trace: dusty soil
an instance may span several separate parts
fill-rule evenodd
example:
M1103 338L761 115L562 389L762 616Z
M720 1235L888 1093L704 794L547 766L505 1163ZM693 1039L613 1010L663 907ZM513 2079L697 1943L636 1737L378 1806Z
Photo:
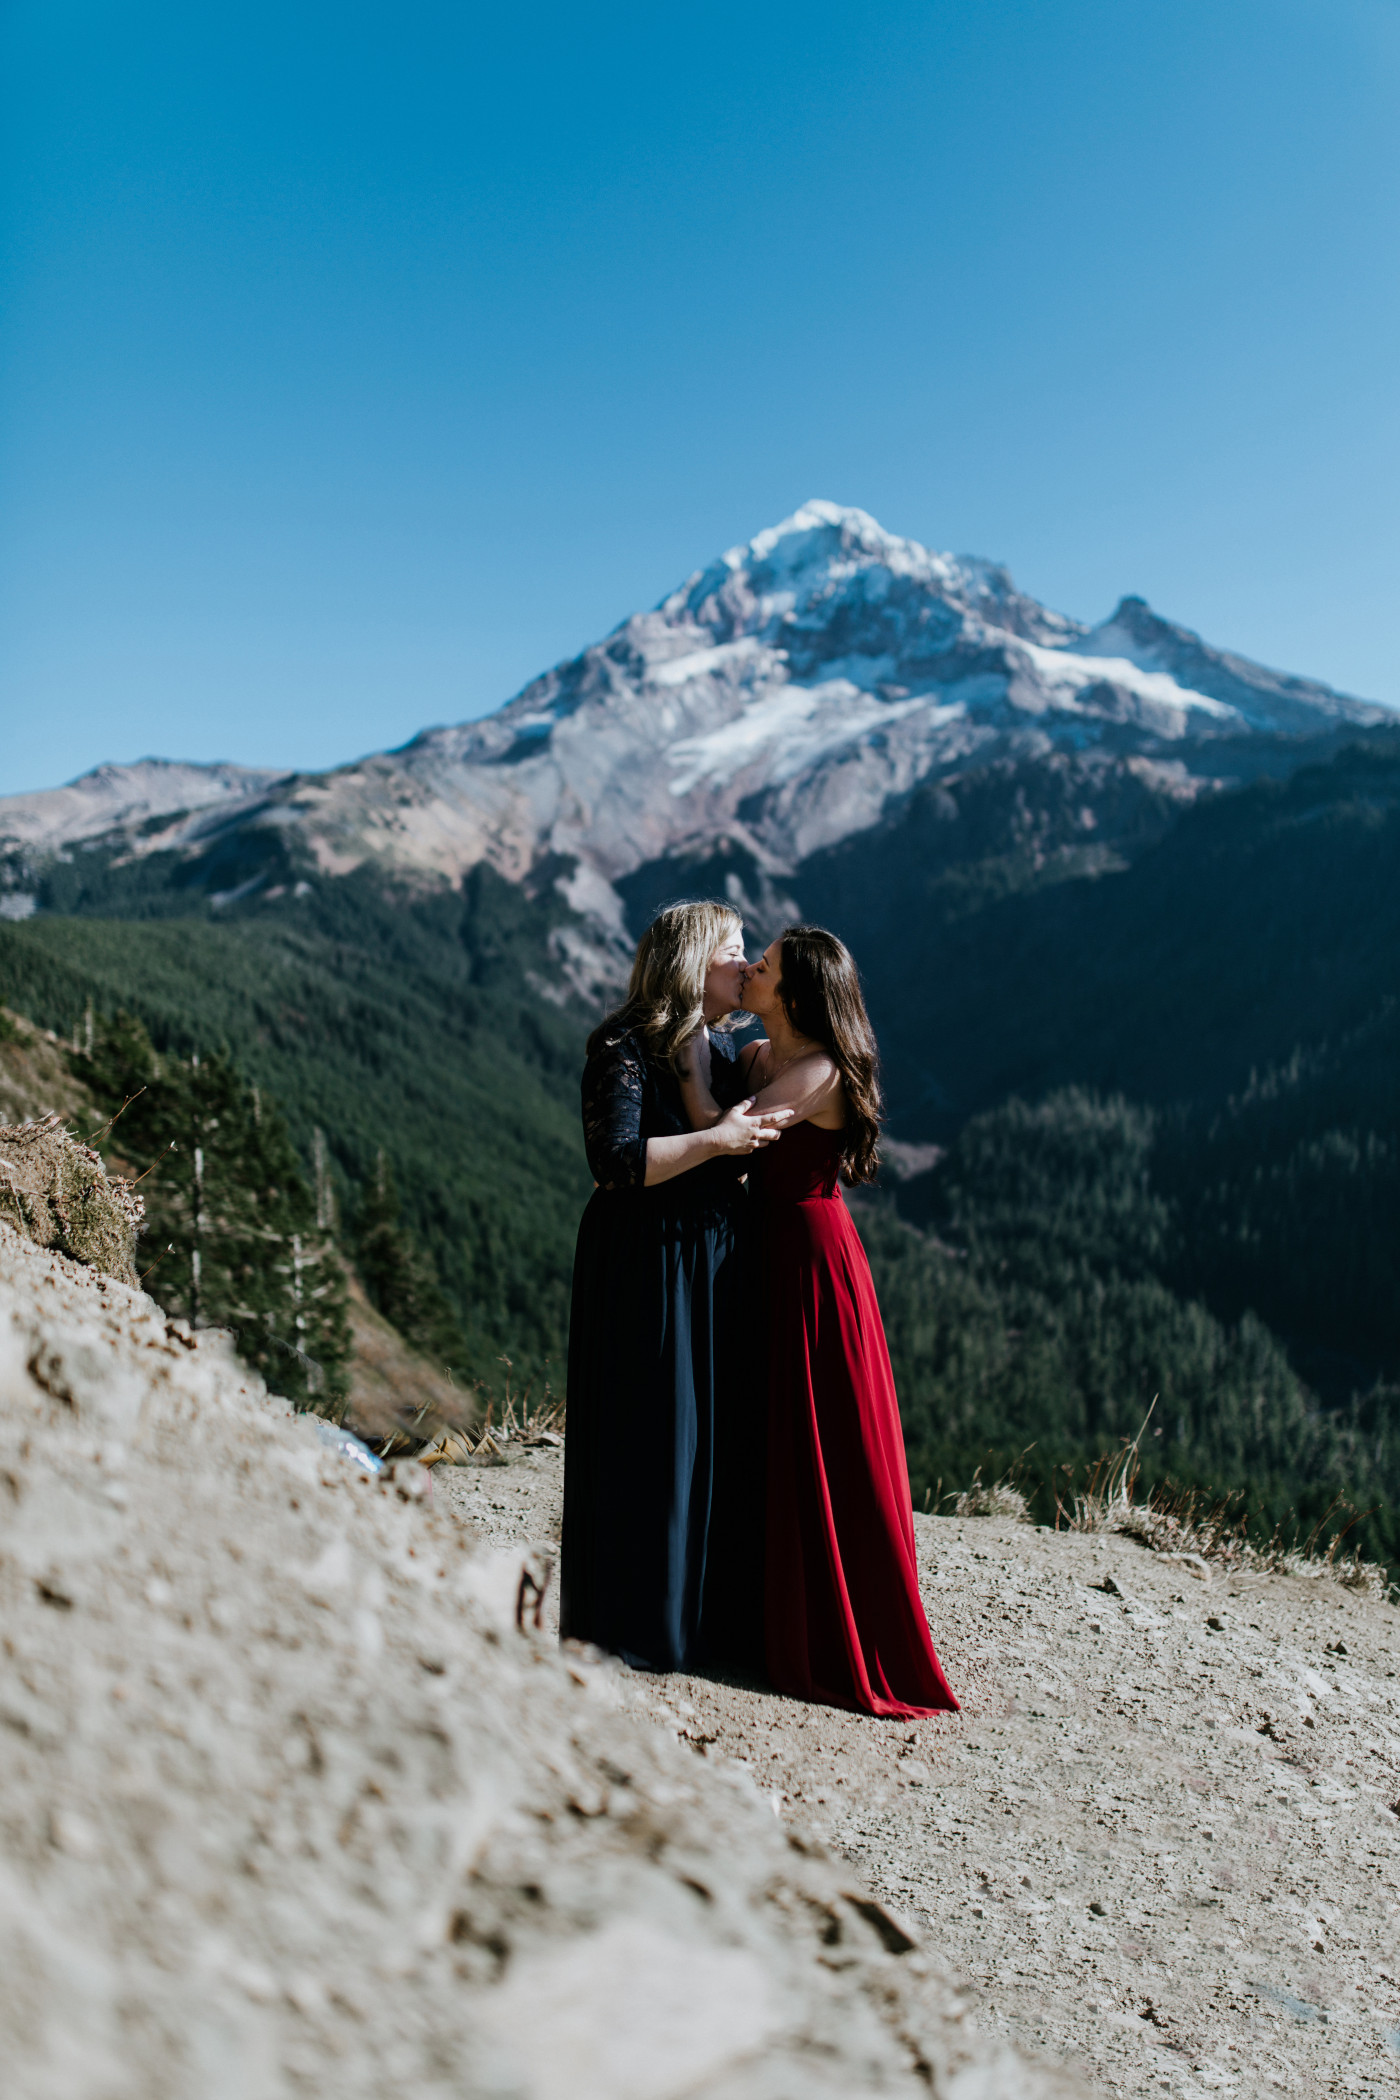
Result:
M972 2032L962 1999L844 1860L780 1823L753 1777L724 1756L702 1759L656 1723L652 1688L574 1656L531 1625L520 1548L493 1554L428 1486L420 1466L379 1484L318 1442L315 1425L268 1396L217 1340L168 1323L151 1299L0 1229L0 2052L5 2100L781 2100L1042 2100L1081 2088ZM486 1513L528 1533L528 1465L471 1476Z
M747 1770L790 1827L815 1833L853 1864L971 1989L979 2022L1121 2094L1395 2094L1400 2081L1400 1616L1390 1604L1349 1592L1331 1577L1198 1575L1123 1538L1053 1534L1007 1520L915 1517L922 1582L935 1639L964 1714L912 1725L856 1718L729 1683L617 1673L651 1714L710 1764ZM558 1536L562 1470L557 1452L522 1452L505 1467L437 1469L438 1497L494 1541L549 1547Z

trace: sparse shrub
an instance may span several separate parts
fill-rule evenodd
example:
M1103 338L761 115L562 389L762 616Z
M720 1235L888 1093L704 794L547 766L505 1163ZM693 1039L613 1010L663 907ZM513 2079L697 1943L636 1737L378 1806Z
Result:
M135 1238L143 1217L143 1200L128 1180L109 1179L100 1155L66 1129L56 1114L37 1122L0 1129L0 1215L38 1246L53 1249L130 1285L136 1282L133 1260Z
M1088 1533L1110 1532L1129 1537L1163 1556L1241 1569L1305 1576L1331 1576L1348 1588L1384 1597L1392 1591L1386 1568L1363 1558L1357 1546L1345 1551L1345 1542L1362 1515L1343 1496L1335 1495L1321 1519L1305 1534L1296 1516L1277 1522L1269 1532L1252 1516L1242 1490L1219 1495L1169 1482L1157 1483L1139 1500L1141 1442L1152 1410L1135 1437L1090 1465L1083 1488L1074 1488L1075 1468L1064 1466L1066 1501L1057 1495L1057 1527Z

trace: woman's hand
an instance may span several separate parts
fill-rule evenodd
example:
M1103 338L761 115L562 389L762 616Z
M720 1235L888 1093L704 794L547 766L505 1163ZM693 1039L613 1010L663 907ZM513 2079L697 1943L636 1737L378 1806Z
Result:
M753 1097L736 1105L722 1116L709 1095L710 1116L702 1125L683 1135L647 1139L645 1186L655 1186L718 1156L751 1154L781 1136L781 1126L792 1118L792 1109L781 1107L752 1115Z
M792 1109L781 1108L756 1115L751 1113L754 1097L749 1097L726 1112L711 1129L718 1151L731 1154L749 1154L769 1144L782 1135L782 1125L791 1119Z

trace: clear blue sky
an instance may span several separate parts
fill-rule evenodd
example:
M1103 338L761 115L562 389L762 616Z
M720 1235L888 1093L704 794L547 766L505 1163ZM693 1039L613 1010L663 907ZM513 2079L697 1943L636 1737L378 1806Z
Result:
M945 0L495 8L421 0L247 0L225 9L125 0L10 0L0 13L3 324L0 447L0 793L58 782L102 759L158 754L319 767L483 711L717 554L816 494L868 508L894 531L1007 561L1021 584L1065 611L1100 618L1124 591L1261 659L1400 704L1400 0Z

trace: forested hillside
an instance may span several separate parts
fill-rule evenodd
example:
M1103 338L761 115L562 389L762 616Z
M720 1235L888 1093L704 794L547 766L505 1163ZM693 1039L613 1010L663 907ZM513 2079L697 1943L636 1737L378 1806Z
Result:
M1383 1379L1400 1380L1400 756L1394 739L1369 740L1323 765L1200 803L1122 873L1045 884L1028 868L1021 889L969 909L966 878L951 901L941 877L927 898L898 892L908 858L890 852L884 925L859 916L899 1135L946 1140L1009 1096L1036 1102L1063 1085L1088 1086L1153 1109L1153 1170L1177 1220L1170 1281L1232 1321L1253 1310L1283 1337L1299 1372L1332 1402ZM921 1223L932 1193L915 1182L901 1194L906 1215ZM854 934L857 900L831 895L831 921Z
M943 784L919 791L891 825L810 860L796 878L802 909L841 931L861 955L901 1135L944 1139L972 1115L1014 1092L1034 1097L1057 1085L1088 1083L1150 1102L1220 1106L1266 1071L1324 1051L1328 1062L1381 1069L1366 1039L1400 988L1400 732L1355 743L1332 760L1229 793L1209 794L1165 823L1160 798L1145 797L1134 812L1142 847L1103 858L1090 831L1072 835L1072 796L1040 824L1022 777L1003 782L1001 825L965 839L972 852L950 860L943 839L961 828L942 818Z
M851 934L859 923L900 1135L951 1146L937 1167L896 1189L898 1211L930 1237L902 1235L889 1217L875 1223L916 1471L958 1479L989 1440L1004 1464L1034 1441L1031 1474L1135 1429L1158 1393L1147 1471L1244 1488L1278 1514L1291 1503L1320 1515L1338 1488L1383 1511L1360 1528L1371 1549L1400 1554L1400 757L1394 737L1370 737L1325 764L1198 803L1121 870L1086 880L1070 854L1031 850L918 876L914 856L890 848L878 869L856 841L816 869L803 896ZM928 826L915 801L901 822Z
M1192 1242L1193 1210L1176 1195L1161 1119L1147 1108L1069 1088L1031 1107L1016 1100L970 1121L916 1194L925 1230L914 1230L889 1207L861 1212L861 1225L879 1281L901 1398L915 1495L966 1483L979 1464L987 1481L1014 1469L1045 1522L1082 1482L1083 1461L1147 1430L1141 1450L1144 1480L1239 1492L1239 1512L1267 1531L1296 1513L1305 1534L1340 1496L1363 1514L1352 1536L1373 1557L1400 1561L1400 1382L1369 1372L1320 1405L1277 1334L1250 1307L1214 1290Z

